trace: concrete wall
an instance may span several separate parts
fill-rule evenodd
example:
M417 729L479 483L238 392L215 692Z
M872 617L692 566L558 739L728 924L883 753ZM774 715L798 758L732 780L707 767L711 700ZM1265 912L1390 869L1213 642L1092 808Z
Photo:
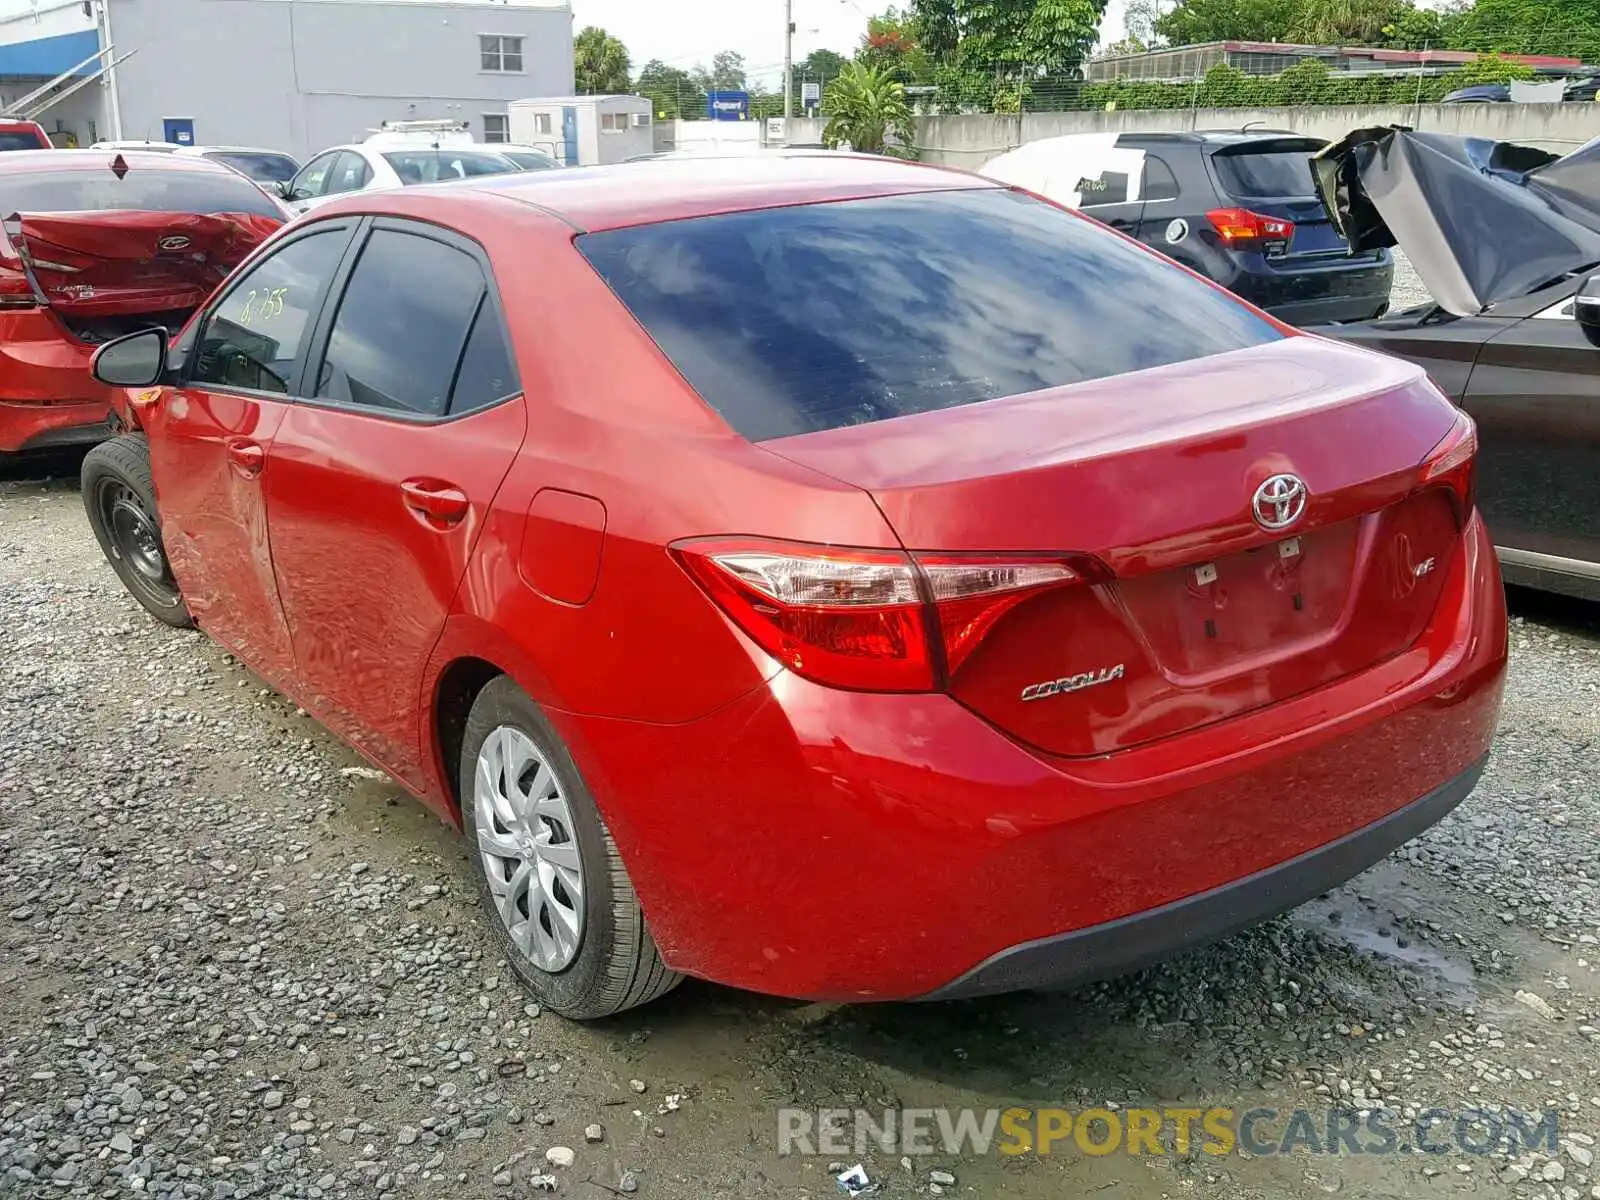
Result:
M703 151L714 151L720 148L745 148L761 144L765 123L758 121L721 121L701 120L689 121L679 120L662 125L671 125L672 133L669 149Z
M1471 104L1411 106L1358 106L1257 109L1145 110L928 117L918 119L918 141L923 161L975 170L994 157L1025 142L1060 135L1097 132L1184 131L1195 129L1238 129L1248 125L1296 132L1333 140L1361 127L1403 124L1418 129L1532 144L1557 153L1566 153L1600 135L1600 103L1557 104ZM797 119L790 123L788 140L796 143L820 140L824 121Z
M0 0L0 46L94 30L95 22L92 16L84 12L82 0ZM58 69L64 71L69 64Z
M120 50L138 47L140 52L117 71L124 138L162 138L164 118L193 118L198 144L245 144L281 149L305 158L329 145L358 140L383 120L447 118L470 121L477 138L484 138L483 113L505 113L508 101L532 95L566 95L573 90L572 19L567 5L385 3L333 0L111 0L112 39ZM520 74L481 72L479 34L522 36L525 68Z

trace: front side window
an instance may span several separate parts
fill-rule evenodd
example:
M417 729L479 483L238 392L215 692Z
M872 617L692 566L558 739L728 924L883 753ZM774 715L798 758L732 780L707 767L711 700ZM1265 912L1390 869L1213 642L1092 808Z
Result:
M797 206L653 224L582 235L576 245L703 399L745 438L758 440L858 424L1026 393L1214 355L1280 338L1274 326L1226 293L1081 217L1019 193L993 187Z
M315 158L305 166L294 180L291 190L294 199L303 199L312 198L324 194L329 181L329 177L339 156L339 152L330 152Z
M482 269L468 253L433 238L380 228L370 235L350 276L333 323L316 391L318 398L387 412L438 417L448 412L451 390L462 364L464 346L487 291Z
M480 35L480 48L481 70L486 72L507 73L519 73L523 71L523 38L515 36L493 35Z
M308 234L269 255L237 279L205 320L188 384L201 387L214 386L288 395L299 370L306 342L321 296L336 270L348 238L343 228Z

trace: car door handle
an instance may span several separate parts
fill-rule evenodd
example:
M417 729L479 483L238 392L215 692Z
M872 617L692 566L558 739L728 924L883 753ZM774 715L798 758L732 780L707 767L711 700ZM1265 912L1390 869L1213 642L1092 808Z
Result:
M401 483L401 490L406 506L431 524L455 525L466 517L470 510L470 501L465 493L452 485L431 480L413 479Z
M247 438L236 437L227 439L225 445L226 453L231 466L240 474L247 478L254 478L260 474L265 464L265 452L262 446Z

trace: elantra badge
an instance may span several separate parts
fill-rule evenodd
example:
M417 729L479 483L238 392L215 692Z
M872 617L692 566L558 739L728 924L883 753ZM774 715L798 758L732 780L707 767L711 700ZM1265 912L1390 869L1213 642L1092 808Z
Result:
M1100 685L1123 677L1125 673L1125 664L1120 663L1115 666L1037 683L1024 688L1021 693L1021 700L1026 702L1069 693Z

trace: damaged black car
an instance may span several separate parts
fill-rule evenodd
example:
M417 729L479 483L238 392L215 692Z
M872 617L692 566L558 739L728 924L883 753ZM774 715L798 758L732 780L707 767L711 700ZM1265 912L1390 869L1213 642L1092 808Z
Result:
M1311 160L1320 195L1353 253L1399 245L1434 298L1431 303L1364 322L1316 328L1317 332L1406 358L1420 365L1477 422L1480 447L1477 496L1509 582L1600 601L1600 138L1565 156L1510 143L1387 127L1356 131Z

